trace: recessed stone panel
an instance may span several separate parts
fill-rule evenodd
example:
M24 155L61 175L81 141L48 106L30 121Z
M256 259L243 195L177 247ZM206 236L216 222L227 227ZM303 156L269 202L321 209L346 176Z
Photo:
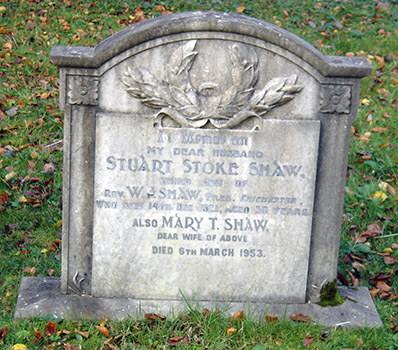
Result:
M319 138L319 121L294 121L266 120L262 122L262 131L255 131L173 128L154 128L152 118L135 115L97 114L96 121L95 201L93 245L93 296L180 299L186 297L203 300L264 301L304 302L308 269L309 251L316 172L316 162Z

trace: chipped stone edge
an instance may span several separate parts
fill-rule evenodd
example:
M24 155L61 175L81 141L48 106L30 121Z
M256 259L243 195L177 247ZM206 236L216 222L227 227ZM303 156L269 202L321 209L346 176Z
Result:
M41 317L50 314L57 318L71 319L75 318L82 319L101 319L104 314L110 319L121 319L129 317L141 317L146 313L161 313L165 315L175 315L180 311L187 310L187 302L178 300L137 300L129 298L115 298L111 299L101 298L95 298L90 296L64 295L60 292L60 278L33 277L22 277L14 318L18 319L34 317ZM383 327L382 323L369 292L366 287L360 287L355 290L340 286L340 292L342 296L347 298L343 305L332 307L322 307L316 304L276 304L233 302L189 302L190 306L199 310L206 308L210 310L218 310L227 315L232 314L237 311L243 310L253 318L262 318L268 314L276 315L280 318L290 319L293 314L300 313L311 316L312 322L331 327Z

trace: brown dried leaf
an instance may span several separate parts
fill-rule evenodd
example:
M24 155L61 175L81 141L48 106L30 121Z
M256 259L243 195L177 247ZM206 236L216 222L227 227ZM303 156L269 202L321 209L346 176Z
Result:
M80 349L76 347L72 344L68 343L67 343L62 347L66 350L80 350Z
M278 318L276 315L268 314L270 315L266 315L265 318L267 322L274 324L277 322Z
M37 267L32 267L29 273L30 273L30 274L33 278L35 274L37 269L35 268Z
M314 338L312 337L306 337L303 343L304 348L305 347L309 347L312 343L314 340Z
M371 293L372 298L376 298L377 294L378 295L380 291L380 289L376 288L372 288L370 291L370 295Z
M243 320L245 319L245 315L244 311L238 311L236 312L235 312L232 318L234 319L238 319Z
M0 331L0 341L2 341L5 337L7 334L9 330L9 328L1 328Z
M111 337L104 341L104 345L105 345L111 349L112 350L119 350L119 348L115 345L111 343L114 339L114 337Z
M105 327L103 326L99 326L95 325L95 328L97 328L101 334L108 338L110 338L110 334L109 330Z
M301 313L297 313L299 314L295 314L291 316L291 318L293 321L300 322L310 322L311 319L310 318L308 315L305 315Z
M393 257L389 255L385 255L384 257L383 255L383 259L386 264L392 265L396 263L397 263L396 259Z
M49 321L46 325L44 329L44 334L47 336L52 336L56 331L56 325L53 321Z
M184 345L188 343L188 339L186 337L182 336L177 336L175 337L169 338L167 341L168 344L173 347L180 345Z
M392 276L393 275L387 275L386 273L382 272L375 275L369 279L369 282L374 285L379 281L389 282L391 280Z
M106 316L107 315L103 315L103 317L100 323L100 326L105 326L105 324L106 324L108 320Z
M346 269L346 271L350 277L351 282L352 286L356 287L359 286L359 278L355 277L352 272Z
M230 336L234 334L237 330L237 329L233 327L229 327L227 330L227 335Z
M376 286L376 288L380 289L382 291L389 292L391 289L392 288L385 283L386 282L381 281L377 281Z
M144 317L146 320L150 321L154 322L152 321L159 320L165 320L166 318L166 317L160 314L156 314L150 313L152 314L145 314Z
M84 338L87 339L89 336L89 332L79 331L81 330L75 329L74 328L74 332L80 335Z
M367 227L367 231L372 232L379 234L381 234L383 232L382 227L382 223L379 221L375 221Z

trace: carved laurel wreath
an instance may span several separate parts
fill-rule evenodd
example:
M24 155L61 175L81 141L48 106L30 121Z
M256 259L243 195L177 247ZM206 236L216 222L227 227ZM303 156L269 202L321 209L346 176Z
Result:
M243 44L234 44L229 49L229 55L232 67L231 72L233 85L221 93L217 84L213 82L204 82L197 89L191 84L189 72L198 53L195 49L197 40L190 40L176 50L171 56L166 69L166 78L160 82L155 76L148 71L140 68L136 69L128 68L121 80L127 87L127 91L145 105L152 108L161 110L155 114L156 123L161 127L163 118L168 117L182 127L200 128L208 123L217 128L232 128L236 127L250 117L260 118L274 107L280 106L293 99L295 95L302 90L303 86L295 85L298 75L292 75L288 77L278 77L271 80L261 89L254 89L258 79L258 57L253 48L248 49Z

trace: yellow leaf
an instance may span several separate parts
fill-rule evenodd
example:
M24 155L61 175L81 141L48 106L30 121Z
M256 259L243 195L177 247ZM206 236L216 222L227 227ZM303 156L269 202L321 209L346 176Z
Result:
M6 7L4 6L0 6L0 12L5 12L6 11Z
M41 253L44 254L51 252L52 250L44 248L44 249L41 250Z
M227 335L231 336L233 334L237 331L237 329L233 327L229 327L227 330Z
M8 173L5 177L5 181L8 181L17 175L16 174L15 172L12 172Z
M242 13L244 11L245 7L244 6L240 6L237 8L237 12L240 13Z
M18 202L21 203L26 203L27 201L26 197L25 196L21 196L18 198Z
M383 248L383 253L393 254L393 250L390 248L385 248L384 250Z
M366 98L363 98L365 99L361 99L363 100L361 101L363 105L368 106L370 105L370 100Z
M387 197L387 196L384 192L380 191L376 191L371 197L371 199L376 198L374 197L379 198L382 200L380 201L385 201Z
M22 344L16 344L12 346L11 349L12 350L22 350L27 349L26 345Z

